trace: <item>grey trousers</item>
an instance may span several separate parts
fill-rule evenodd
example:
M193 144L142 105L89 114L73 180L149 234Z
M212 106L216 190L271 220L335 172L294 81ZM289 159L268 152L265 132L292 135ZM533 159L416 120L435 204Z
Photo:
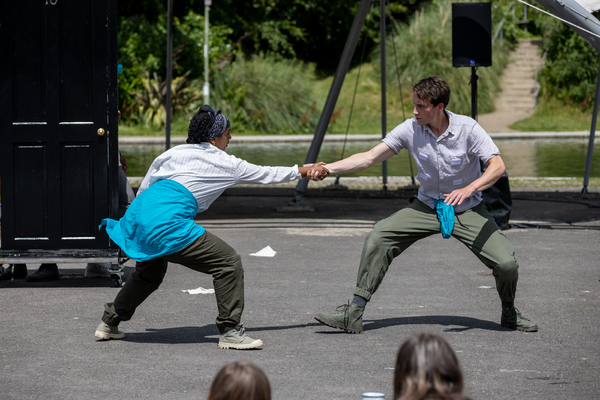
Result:
M113 303L106 303L102 321L111 326L116 326L122 321L130 320L138 306L153 292L160 286L166 273L168 262L180 264L196 271L212 275L218 310L216 324L221 334L235 328L240 322L244 306L244 272L239 254L225 242L206 230L203 235L189 245L173 254L143 262L137 262L135 271L117 295Z
M369 300L381 283L392 261L416 241L441 232L435 211L416 198L412 198L408 206L376 224L365 240L361 257L357 280L357 284L354 294ZM513 247L497 225L483 202L473 208L456 214L455 226L452 236L468 247L491 271L495 278L497 290L502 301L511 302L515 299L518 277L518 264Z

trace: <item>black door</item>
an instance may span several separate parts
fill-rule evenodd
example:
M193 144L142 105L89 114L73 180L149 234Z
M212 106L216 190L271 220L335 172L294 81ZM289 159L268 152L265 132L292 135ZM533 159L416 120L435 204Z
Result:
M117 145L116 88L116 0L28 0L12 1L0 0L0 164L2 215L2 250L47 249L102 249L111 247L106 233L97 231L100 219L116 215Z

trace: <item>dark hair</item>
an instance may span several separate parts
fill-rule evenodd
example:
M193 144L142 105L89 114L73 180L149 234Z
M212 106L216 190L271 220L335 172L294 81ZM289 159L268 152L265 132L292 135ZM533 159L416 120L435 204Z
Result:
M208 400L271 400L271 388L267 377L263 370L251 361L242 360L227 364L219 371L213 380L209 391Z
M463 377L457 357L448 342L441 337L433 334L419 333L408 338L401 346L397 355L394 380L394 400L449 399L468 399L462 395L463 385Z
M412 86L412 89L419 99L429 101L434 107L441 103L444 105L444 110L447 106L450 99L450 88L446 82L441 78L437 76L429 77L421 80Z
M188 137L185 143L192 144L198 144L203 142L202 138L207 136L207 134L214 123L214 119L209 112L201 108L192 118L189 125L188 130Z

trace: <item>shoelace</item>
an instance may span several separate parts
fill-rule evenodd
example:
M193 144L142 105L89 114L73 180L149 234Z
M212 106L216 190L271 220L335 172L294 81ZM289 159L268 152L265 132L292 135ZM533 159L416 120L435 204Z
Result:
M243 324L239 324L238 327L240 328L235 330L237 331L240 337L244 337L246 336L245 332L245 328L244 328Z
M349 318L349 313L347 312L350 306L350 302L348 300L347 304L344 304L337 307L336 310L337 311L340 313L344 314L344 325L347 326L348 326Z

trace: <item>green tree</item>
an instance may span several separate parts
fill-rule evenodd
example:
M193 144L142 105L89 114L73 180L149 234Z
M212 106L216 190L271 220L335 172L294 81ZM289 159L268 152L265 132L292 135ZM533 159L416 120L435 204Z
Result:
M144 15L136 15L128 18L122 17L119 22L118 39L118 60L125 67L119 77L119 107L125 111L124 116L126 122L130 115L126 110L132 110L131 106L134 101L134 93L139 90L143 90L143 78L145 74L165 77L166 61L166 15L158 15L155 20L149 19ZM174 18L173 25L173 72L174 78L189 73L191 81L203 76L204 60L203 50L204 44L204 16L197 14L193 11L189 12L181 18ZM235 51L234 47L229 42L227 37L231 33L231 29L222 25L213 25L211 29L211 34L209 38L209 57L211 68L215 67L224 54Z
M275 53L284 58L294 58L316 64L317 69L331 74L336 68L360 1L336 0L251 0L247 1L231 0L213 0L210 15L211 23L218 26L228 26L231 30L227 37L230 43L238 43L244 55L267 53ZM156 23L166 15L166 2L162 0L139 0L132 2L119 2L119 16L124 19L131 19L142 15L149 23ZM395 20L404 21L421 5L431 0L401 0L389 3L389 10ZM174 17L181 19L191 11L197 14L203 14L205 0L176 0L174 4ZM367 47L379 42L379 11L378 2L374 0L373 17L365 26L365 31L360 40L368 40Z
M593 103L599 63L599 52L569 26L563 22L545 15L539 17L537 22L544 34L543 45L547 52L546 59L546 65L541 74L542 88L544 96L556 98L566 102L578 104L582 108L589 108Z

